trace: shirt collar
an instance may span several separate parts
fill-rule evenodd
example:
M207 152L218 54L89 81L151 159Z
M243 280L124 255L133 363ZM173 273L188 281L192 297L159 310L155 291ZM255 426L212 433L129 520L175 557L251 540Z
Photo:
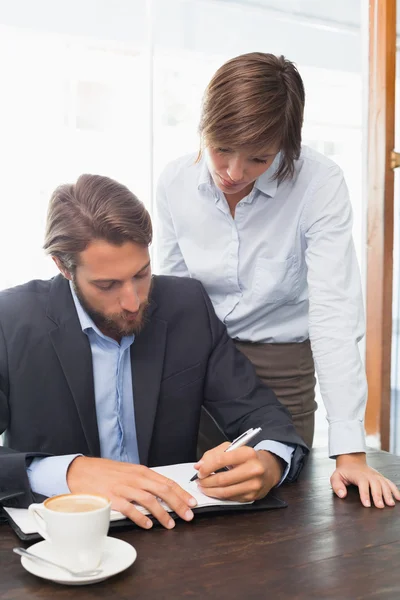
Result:
M81 304L76 294L71 281L69 283L72 296L75 306L82 331L86 334L92 329L96 334L104 339L110 339L106 335L102 333L84 309ZM124 336L121 340L127 339L128 341L133 342L134 338L134 334L129 336Z
M71 281L69 281L70 288L72 296L78 316L80 323L82 331L85 332L92 328L94 330L100 333L97 327L89 316L83 308L76 294Z
M203 151L200 161L200 167L198 181L198 190L205 189L211 187L215 185L210 174L205 157L204 153Z
M276 193L278 185L278 181L274 178L279 166L281 154L278 153L270 167L255 181L254 187L264 194L270 197L274 197ZM204 152L200 160L200 168L198 180L198 189L214 188L216 187L209 171L205 157Z

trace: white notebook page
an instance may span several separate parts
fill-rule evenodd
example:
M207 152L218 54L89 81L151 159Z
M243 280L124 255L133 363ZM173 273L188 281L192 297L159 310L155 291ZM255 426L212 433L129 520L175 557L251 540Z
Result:
M225 505L237 505L242 503L233 501L211 498L200 492L197 486L196 481L190 482L191 477L195 474L194 463L183 463L178 464L151 468L155 471L177 482L180 486L191 494L198 501L197 508L201 507ZM4 509L21 530L25 534L37 533L37 527L34 519L29 513L28 509L24 509L4 507ZM111 512L110 521L114 521L121 520L125 518L120 512L113 510ZM149 514L149 511L135 503L135 506L144 514ZM160 502L167 511L172 510L163 502Z

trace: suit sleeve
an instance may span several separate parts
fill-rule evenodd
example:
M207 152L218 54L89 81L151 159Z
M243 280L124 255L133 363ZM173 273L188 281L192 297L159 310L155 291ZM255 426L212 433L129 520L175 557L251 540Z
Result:
M33 456L45 456L41 454L19 452L5 446L0 446L0 503L6 506L24 508L33 502L41 501L43 497L33 493L30 487L27 472L27 466ZM1 324L0 323L0 435L6 431L10 420L9 393L8 360L7 349Z
M235 346L221 321L217 318L211 302L203 287L201 286L207 310L212 340L212 346L208 361L204 393L204 406L231 440L252 427L261 427L260 439L274 441L293 446L294 450L287 480L292 481L297 479L309 450L296 431L289 413L276 397L273 391L262 383L256 375L253 365Z

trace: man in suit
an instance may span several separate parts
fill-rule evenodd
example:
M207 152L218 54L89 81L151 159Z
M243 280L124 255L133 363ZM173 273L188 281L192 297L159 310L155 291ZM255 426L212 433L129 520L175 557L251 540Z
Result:
M148 249L152 236L151 220L142 203L127 188L108 178L83 174L75 184L58 187L50 199L44 248L59 267L60 274L49 281L33 281L0 293L0 433L5 432L5 445L0 450L0 494L12 490L20 493L7 504L24 507L44 496L72 492L101 493L111 498L113 506L144 528L153 523L133 507L132 500L146 507L166 528L175 524L159 502L160 497L182 518L190 521L195 500L179 486L148 468L152 466L194 461L201 410L203 405L231 440L251 427L263 428L255 448L243 447L225 454L226 443L205 453L197 466L201 488L208 496L245 501L261 498L283 479L296 480L308 450L295 430L288 412L257 378L250 362L234 347L201 284L193 279L152 276ZM223 466L234 465L229 471L214 473Z

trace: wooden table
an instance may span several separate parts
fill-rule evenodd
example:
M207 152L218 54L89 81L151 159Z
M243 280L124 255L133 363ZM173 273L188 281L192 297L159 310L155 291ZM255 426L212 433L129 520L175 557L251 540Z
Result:
M137 562L123 573L96 585L72 588L55 584L36 578L21 567L18 557L11 552L12 547L21 544L7 524L0 525L0 600L45 599L106 599L175 600L180 598L197 599L265 599L282 600L331 598L336 600L377 599L400 599L400 507L380 509L361 507L356 490L351 490L345 502L333 496L328 482L334 463L326 457L326 451L314 450L298 484L281 487L279 495L290 504L287 509L237 515L199 516L190 524L179 522L172 532L157 527L150 531L132 530L121 531L116 535L135 546L138 552ZM386 453L371 451L368 462L400 485L400 458Z

